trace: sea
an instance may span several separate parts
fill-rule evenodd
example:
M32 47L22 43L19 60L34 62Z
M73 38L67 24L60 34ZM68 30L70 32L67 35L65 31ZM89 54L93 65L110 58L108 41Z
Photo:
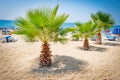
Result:
M5 28L10 29L15 29L19 27L16 25L15 24L15 20L0 20L0 29L7 29ZM62 29L70 27L74 27L77 26L73 23L68 22L64 23L61 27ZM114 26L113 26L109 29L112 31L116 28L120 28L120 25L116 25Z
M0 29L15 29L19 27L16 25L15 24L15 20L0 20ZM75 27L75 24L73 23L69 23L68 22L64 23L61 27L62 28Z
M16 29L17 27L14 22L16 21L13 20L0 20L0 29Z

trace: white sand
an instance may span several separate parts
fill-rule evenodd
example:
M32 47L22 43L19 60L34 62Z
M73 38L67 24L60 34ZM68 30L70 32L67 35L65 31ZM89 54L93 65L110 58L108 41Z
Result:
M53 56L53 62L51 67L49 68L38 68L39 66L39 59L41 44L40 42L34 42L32 43L26 42L20 38L22 37L20 36L12 35L18 38L18 40L17 42L9 43L0 43L0 80L120 80L120 42L104 41L102 45L97 45L93 43L95 42L90 41L90 46L91 46L89 51L82 50L82 41L70 41L67 43L63 45L59 43L51 43L51 49Z

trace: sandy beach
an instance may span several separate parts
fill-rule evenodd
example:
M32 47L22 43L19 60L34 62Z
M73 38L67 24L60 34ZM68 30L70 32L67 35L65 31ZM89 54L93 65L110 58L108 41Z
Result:
M64 45L59 43L50 43L51 49L53 56L52 58L53 60L52 66L48 68L47 67L39 68L39 59L41 44L41 42L25 42L22 38L21 40L21 36L15 35L11 35L13 36L19 39L18 40L17 42L5 43L0 43L0 80L120 80L120 42L108 41L103 41L103 44L101 45L97 45L93 42L95 41L89 41L90 45L91 46L89 51L86 51L82 49L83 42L81 41L69 41L65 44Z

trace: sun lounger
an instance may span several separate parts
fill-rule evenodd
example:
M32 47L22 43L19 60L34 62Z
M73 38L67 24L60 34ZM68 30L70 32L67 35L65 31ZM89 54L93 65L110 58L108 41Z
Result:
M12 30L11 32L11 30L4 29L6 30L2 30L2 34L5 35L11 35Z
M117 36L116 38L116 36L112 36L108 35L107 37L106 35L107 40L112 41L116 41Z
M7 37L2 37L0 40L0 42L4 43L11 42L16 42L17 40L18 39L11 36L5 36Z

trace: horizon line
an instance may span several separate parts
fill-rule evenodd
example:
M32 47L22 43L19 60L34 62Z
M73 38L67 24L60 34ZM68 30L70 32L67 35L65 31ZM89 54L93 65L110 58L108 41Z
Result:
M15 21L15 18L14 20L12 19L0 19L0 20L4 20ZM64 22L67 23L76 23L74 22ZM119 25L120 27L120 24L115 24L115 26Z

